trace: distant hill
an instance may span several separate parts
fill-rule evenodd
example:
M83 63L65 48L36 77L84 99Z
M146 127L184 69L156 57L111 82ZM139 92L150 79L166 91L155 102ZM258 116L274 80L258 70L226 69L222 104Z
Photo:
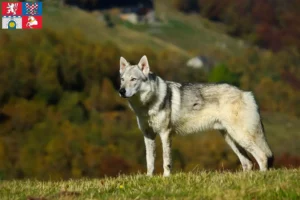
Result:
M79 7L83 9L90 10L95 10L100 9L100 10L113 8L117 7L121 7L138 6L136 5L148 7L153 7L153 0L125 0L127 1L121 0L97 0L91 1L73 0L65 0L65 3L70 5L74 5Z
M128 23L124 23L118 19L118 14L108 12L116 25L113 29L107 28L103 17L103 13L99 15L86 12L79 9L66 7L65 8L49 7L45 6L44 19L44 27L54 29L58 31L65 31L69 29L79 29L84 32L84 36L94 41L112 41L122 48L134 48L136 44L148 46L155 49L161 49L170 48L184 56L188 57L202 53L210 54L217 51L221 54L230 55L243 52L247 49L247 44L240 40L232 38L226 35L222 29L209 21L194 15L185 15L169 7L169 5L159 1L155 5L157 16L161 23L153 26L143 25L134 26ZM67 23L62 23L64 21Z

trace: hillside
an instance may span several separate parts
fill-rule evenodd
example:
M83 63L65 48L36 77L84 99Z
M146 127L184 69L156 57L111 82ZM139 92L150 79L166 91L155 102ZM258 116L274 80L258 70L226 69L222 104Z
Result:
M30 200L67 199L140 199L226 199L230 200L234 199L238 200L241 199L245 200L260 199L271 200L284 199L295 200L300 198L300 183L298 179L300 175L300 170L289 170L283 169L281 170L274 170L262 173L252 172L237 172L233 173L229 172L202 172L180 173L174 175L168 178L157 176L151 178L141 174L128 176L121 176L117 178L93 179L84 179L64 181L52 181L42 182L33 180L15 181L5 181L1 182L0 194L2 200L9 200L26 199Z
M201 53L209 54L214 51L220 51L220 53L227 55L233 55L241 52L246 49L244 42L240 40L231 38L221 31L215 31L222 29L216 28L216 25L195 15L185 15L173 9L166 3L158 0L156 6L157 17L161 20L159 24L155 25L134 25L116 20L118 12L103 11L101 15L99 12L91 13L84 11L72 6L58 7L45 3L43 17L43 28L54 30L58 32L66 32L74 30L84 33L83 36L91 41L100 42L110 41L116 43L121 49L130 50L139 46L146 46L155 50L160 50L169 49L179 53L186 58ZM103 19L103 13L110 13L114 20L115 28L108 28ZM21 37L29 32L17 32L5 31L10 34Z
M45 28L50 28L51 30L54 26L57 31L62 32L66 32L74 29L84 33L83 36L87 38L88 40L96 42L104 42L109 41L114 42L117 46L125 51L131 50L140 46L146 46L149 48L156 50L160 50L169 49L179 53L180 55L184 56L188 56L188 52L179 46L177 46L168 41L163 40L141 32L136 31L120 24L118 24L113 28L108 28L105 23L103 19L103 14L98 13L94 14L81 10L75 7L67 7L64 9L53 7L45 8Z

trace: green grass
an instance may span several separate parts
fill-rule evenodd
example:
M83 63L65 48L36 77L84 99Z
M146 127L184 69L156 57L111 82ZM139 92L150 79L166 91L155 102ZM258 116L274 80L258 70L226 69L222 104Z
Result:
M300 199L300 169L286 170L288 169L281 169L279 170L273 170L266 172L254 171L250 172L210 172L204 171L200 172L180 173L175 174L168 178L160 176L148 177L141 174L129 176L121 176L116 178L94 179L85 179L64 181L52 182L43 182L34 180L12 181L2 181L0 184L0 195L2 200L8 199L12 200L17 199L29 199L28 197L51 199L167 199L247 199L290 199Z

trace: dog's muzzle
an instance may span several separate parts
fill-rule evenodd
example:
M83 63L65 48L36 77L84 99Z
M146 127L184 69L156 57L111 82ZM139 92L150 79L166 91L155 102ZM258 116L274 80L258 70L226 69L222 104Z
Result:
M121 88L119 91L120 96L125 98L126 96L125 97L126 93L126 89L125 88Z

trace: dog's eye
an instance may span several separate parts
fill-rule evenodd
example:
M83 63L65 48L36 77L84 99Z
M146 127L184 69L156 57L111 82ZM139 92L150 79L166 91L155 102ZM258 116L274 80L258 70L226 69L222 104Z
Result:
M124 81L124 78L121 78L121 81Z
M137 79L135 78L131 78L131 81L135 81Z

